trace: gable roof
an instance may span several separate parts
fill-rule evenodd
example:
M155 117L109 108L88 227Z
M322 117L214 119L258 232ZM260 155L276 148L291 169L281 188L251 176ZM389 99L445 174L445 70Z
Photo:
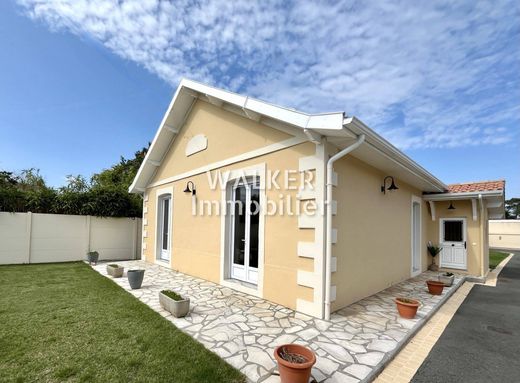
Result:
M200 99L232 112L274 128L304 137L313 142L320 142L323 137L340 149L350 144L362 133L366 136L365 142L351 154L365 162L425 192L443 192L448 189L446 185L355 117L346 117L344 112L310 114L279 106L189 80L182 79L162 120L160 126L129 190L134 193L142 193L150 182L162 160L184 124L194 103Z
M473 192L499 191L505 190L505 180L497 180L495 181L485 181L462 183L452 184L448 185L448 192L452 193Z

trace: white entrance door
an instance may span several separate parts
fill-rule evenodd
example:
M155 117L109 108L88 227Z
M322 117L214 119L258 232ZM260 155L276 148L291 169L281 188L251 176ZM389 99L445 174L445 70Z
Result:
M440 244L442 248L440 255L440 267L443 267L459 269L467 269L466 232L466 218L446 218L444 219L440 219Z
M231 278L236 279L255 284L258 284L258 246L259 240L258 236L259 230L259 190L257 185L253 182L242 183L234 187L232 191L233 195L233 207L231 221L231 234L232 238L231 243Z
M170 236L171 232L171 196L169 195L160 198L159 203L159 212L158 217L159 233L158 240L159 250L158 254L160 259L166 261L170 260L171 250Z
M412 254L411 271L411 275L414 276L418 275L421 271L421 207L420 202L414 201L412 203Z

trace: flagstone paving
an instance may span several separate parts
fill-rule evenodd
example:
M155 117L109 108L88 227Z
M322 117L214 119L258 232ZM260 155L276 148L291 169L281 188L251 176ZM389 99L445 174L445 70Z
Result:
M126 277L113 280L181 329L245 374L250 381L274 383L280 381L278 376L272 374L276 366L273 355L274 348L278 345L292 342L308 346L314 350L317 356L317 361L312 371L313 377L319 382L358 382L372 376L371 372L385 361L385 357L395 349L403 338L434 308L439 305L442 298L462 281L462 276L456 275L454 286L444 289L443 296L433 296L428 293L425 281L436 277L438 273L427 272L398 284L332 314L329 322L298 313L283 306L178 272L162 266L141 261L126 261L117 263L125 267L125 277L127 268L141 268L146 270L142 289L131 291ZM175 318L160 306L158 292L164 289L171 289L191 299L190 313L184 318ZM410 320L400 318L396 310L394 300L395 296L414 297L420 300L422 304L415 319ZM93 269L106 276L106 263L98 263Z

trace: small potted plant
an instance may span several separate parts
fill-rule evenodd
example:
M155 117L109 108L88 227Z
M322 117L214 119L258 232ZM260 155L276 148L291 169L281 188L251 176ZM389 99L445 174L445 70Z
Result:
M452 285L454 281L454 274L450 272L446 272L441 274L440 274L438 278L440 282L442 282L446 287L452 286Z
M308 383L311 375L312 366L316 363L316 357L313 351L306 347L296 344L285 344L277 347L274 351L274 356L278 364L278 368L280 375L281 383Z
M442 248L437 246L433 245L431 241L429 241L427 245L427 249L429 253L432 257L432 263L429 267L430 270L432 271L436 271L438 270L438 266L435 263L435 258L442 250Z
M132 269L127 271L127 276L131 289L140 289L143 281L144 275L145 270L141 269Z
M189 311L190 304L190 300L171 290L162 290L159 294L159 299L160 303L163 308L171 313L174 317L178 318L186 316Z
M413 319L416 315L418 309L421 303L417 300L408 298L398 297L394 299L400 316L406 319Z
M107 267L107 273L113 277L114 278L119 278L123 276L124 271L124 267L120 266L117 264L108 264Z
M93 264L97 264L99 257L99 253L96 251L90 251L88 252L87 253L88 261L90 265Z
M427 283L429 293L433 295L441 295L444 287L445 286L443 282L438 281L434 280L429 280L425 282Z

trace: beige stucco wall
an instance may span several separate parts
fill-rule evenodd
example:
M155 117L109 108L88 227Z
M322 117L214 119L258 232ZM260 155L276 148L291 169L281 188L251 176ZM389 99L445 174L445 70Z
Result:
M484 209L484 216L482 220L480 206L478 209L478 219L473 222L472 213L472 205L470 200L457 200L452 202L456 210L448 210L449 202L435 202L436 221L429 221L428 230L428 240L430 240L435 244L439 244L440 240L440 218L466 218L467 232L467 273L471 275L479 276L488 271L486 264L487 260L486 256L482 257L482 254L487 254L486 246L485 224L487 217L486 209ZM439 265L439 260L437 255L435 262Z
M347 156L335 162L334 168L338 175L338 183L333 193L333 197L337 202L337 214L333 219L333 227L338 229L338 241L333 246L333 256L337 257L337 272L333 273L332 284L336 286L336 298L331 309L336 310L410 277L411 273L411 217L412 195L421 196L421 191L413 188L398 179L395 180L399 190L382 194L380 188L384 177L388 175L351 156ZM422 271L427 269L426 244L427 240L426 229L429 216L426 203L421 202L421 247L422 251L421 264Z
M188 180L196 185L197 201L207 200L221 201L221 189L211 190L206 173L203 173L158 186L147 188L145 206L146 230L144 256L147 261L154 262L156 258L156 221L157 190L173 187L173 225L170 266L176 270L217 283L221 281L221 216L192 216L192 197L188 194L182 193ZM199 101L194 107L185 125L166 156L153 181L154 182L203 166L289 138L290 136L266 126L247 119L204 102ZM313 290L296 284L297 269L313 270L313 260L297 257L297 241L313 237L313 230L304 231L298 228L298 218L294 215L265 216L264 257L263 269L264 273L262 294L264 298L294 309L298 298L312 300ZM301 157L309 156L315 154L315 145L307 142L289 148L220 168L221 172L245 168L259 164L265 164L267 170L298 170L299 161ZM208 149L188 157L184 156L187 140L197 134L205 134L208 139ZM273 189L265 191L267 199L278 201L281 193L296 200L296 191L282 191Z
M151 183L179 174L225 159L230 158L292 137L288 134L230 112L203 101L197 101L193 107L179 135L171 146L163 161L164 165L159 168L153 178ZM185 156L185 148L188 141L199 133L206 136L208 140L208 148L205 150L188 157Z
M489 223L489 245L491 248L520 250L520 220L491 220Z

